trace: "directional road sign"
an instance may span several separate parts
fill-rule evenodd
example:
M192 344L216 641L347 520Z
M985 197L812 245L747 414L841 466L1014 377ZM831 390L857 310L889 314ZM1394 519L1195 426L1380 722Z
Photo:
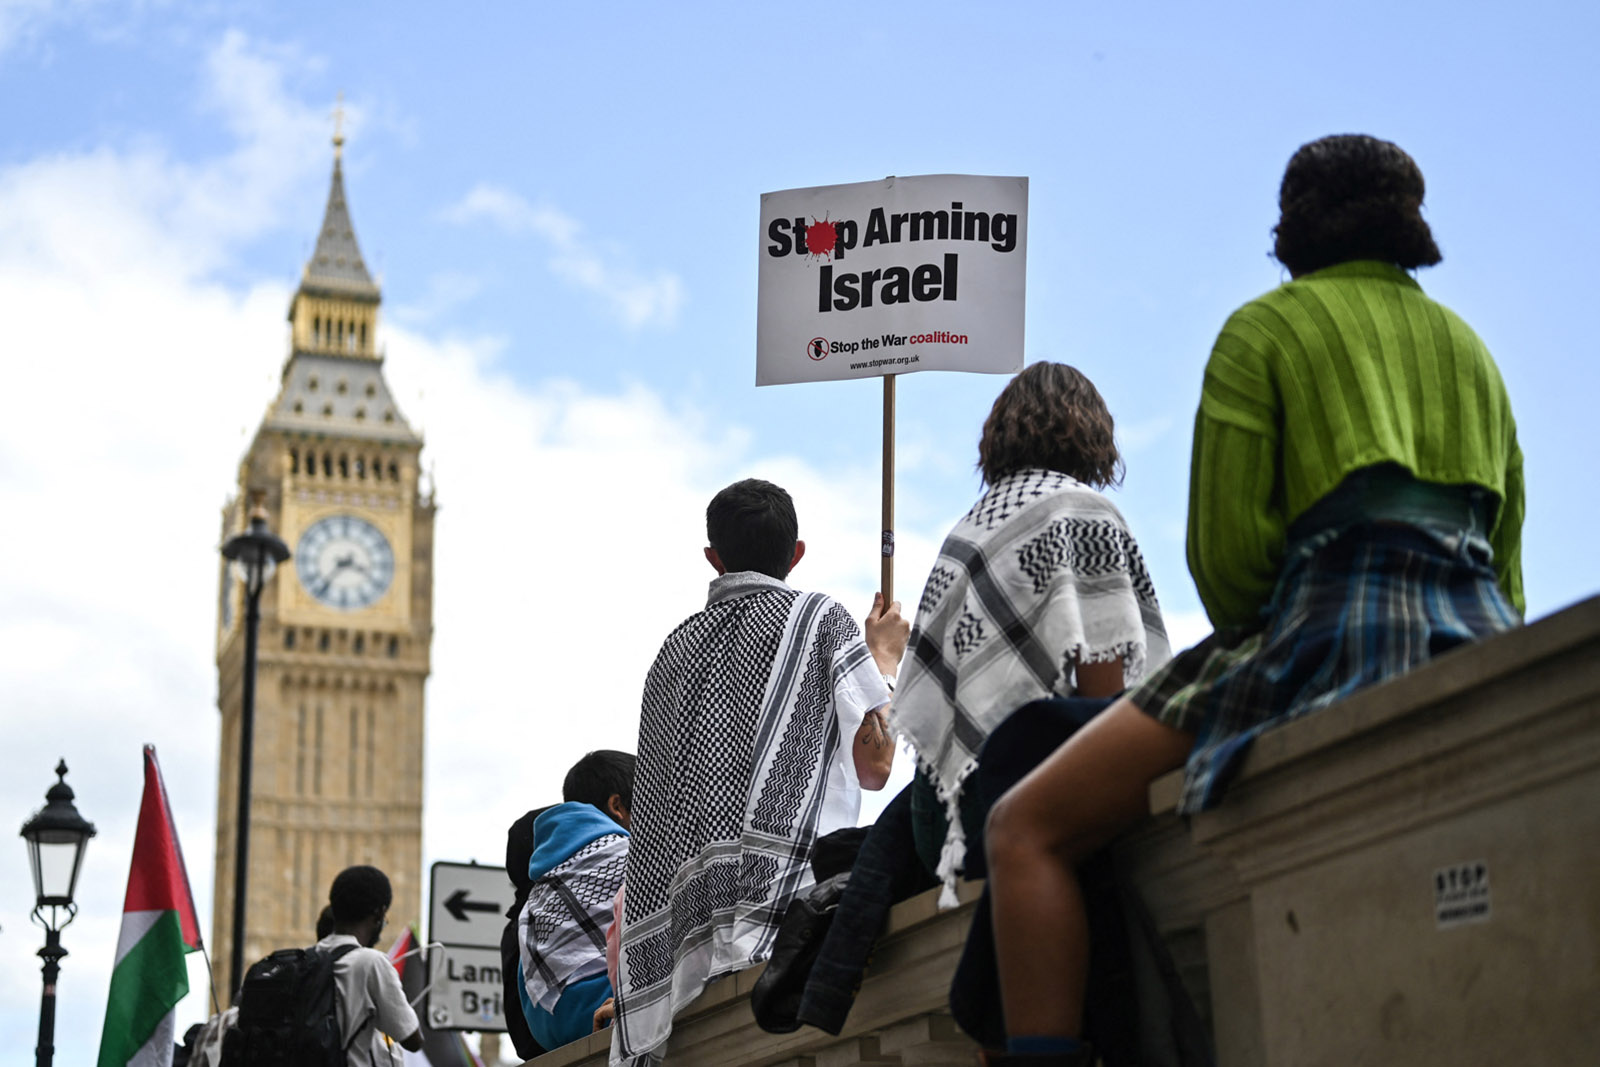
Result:
M506 1031L502 961L498 947L492 948L447 946L430 951L430 984L426 1015L429 1027L435 1030ZM509 1008L520 1011L520 1003L512 1003Z
M429 942L444 945L429 952L431 983L426 1011L430 1026L437 1030L505 1031L501 957L499 948L508 910L516 893L504 868L440 861L433 864L430 874Z
M506 921L505 914L514 899L515 890L503 868L440 861L433 864L431 871L429 940L450 945L498 948Z

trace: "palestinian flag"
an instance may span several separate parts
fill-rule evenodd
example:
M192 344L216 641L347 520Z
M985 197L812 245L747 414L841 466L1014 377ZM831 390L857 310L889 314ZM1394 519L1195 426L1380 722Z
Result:
M404 1051L405 1067L485 1067L484 1063L471 1049L463 1033L433 1030L429 1025L422 996L428 987L428 973L426 949L419 940L416 925L412 923L389 950L388 956L400 974L404 993L416 1009L424 1042L423 1050L419 1052Z
M171 1065L175 1040L175 1006L189 992L186 955L201 948L198 920L154 747L146 744L143 751L145 780L121 929L110 987L98 1067L149 1067Z
M387 955L402 981L403 987L408 963L419 954L419 945L416 935L415 924L408 926L390 949Z

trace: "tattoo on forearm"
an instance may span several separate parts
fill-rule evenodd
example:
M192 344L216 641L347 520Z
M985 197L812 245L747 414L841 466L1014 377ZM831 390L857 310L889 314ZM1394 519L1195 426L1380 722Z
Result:
M867 713L864 724L865 728L860 737L861 743L865 745L870 744L879 750L889 747L893 744L893 740L889 733L885 719L879 711L874 710Z

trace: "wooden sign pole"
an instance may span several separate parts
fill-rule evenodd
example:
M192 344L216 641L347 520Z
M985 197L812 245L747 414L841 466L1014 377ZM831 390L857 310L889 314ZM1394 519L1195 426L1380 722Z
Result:
M894 456L895 421L895 374L883 376L883 420L881 589L885 606L893 602L893 558L895 545L894 524Z

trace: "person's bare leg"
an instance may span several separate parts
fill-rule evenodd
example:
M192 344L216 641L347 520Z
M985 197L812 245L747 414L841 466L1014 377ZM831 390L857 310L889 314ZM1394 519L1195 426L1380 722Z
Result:
M1014 1035L1080 1036L1089 947L1086 916L1074 866L1148 812L1148 785L1158 776L1183 764L1192 746L1192 735L1161 724L1123 698L1095 718L1003 796L989 814L986 837L995 942L1007 1033Z

